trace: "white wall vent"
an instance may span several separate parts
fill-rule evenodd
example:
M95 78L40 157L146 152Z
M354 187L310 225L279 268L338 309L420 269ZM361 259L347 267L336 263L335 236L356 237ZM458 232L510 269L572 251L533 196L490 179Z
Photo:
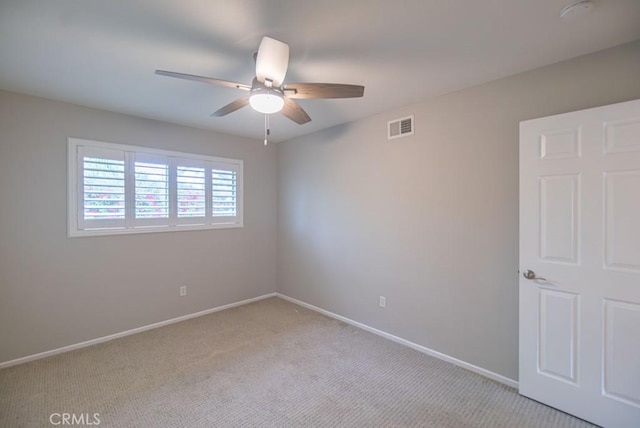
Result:
M414 116L412 115L410 116L393 120L388 122L388 139L393 139L413 135L414 133Z

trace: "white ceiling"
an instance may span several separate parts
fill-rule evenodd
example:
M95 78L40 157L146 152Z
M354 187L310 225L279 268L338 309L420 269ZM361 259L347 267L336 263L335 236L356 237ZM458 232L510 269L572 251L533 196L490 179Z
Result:
M563 20L558 13L572 0L225 0L1 0L0 5L0 88L104 109L261 139L264 117L248 107L221 118L209 118L210 113L245 93L237 90L153 75L156 68L250 83L255 73L252 55L265 34L289 43L292 57L285 82L320 82L360 84L366 86L364 98L341 100L300 100L313 122L300 126L277 114L271 119L272 141L285 140L474 85L628 42L640 39L640 0L594 0L593 12Z

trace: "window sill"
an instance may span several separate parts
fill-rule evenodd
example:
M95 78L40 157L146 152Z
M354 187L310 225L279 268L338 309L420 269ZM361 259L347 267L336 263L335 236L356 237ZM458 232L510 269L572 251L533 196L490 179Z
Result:
M142 226L127 228L108 228L77 230L68 230L67 238L76 238L98 236L124 235L133 234L155 233L185 231L198 231L215 229L244 228L244 224L236 222L234 223L204 224L191 224L168 226Z

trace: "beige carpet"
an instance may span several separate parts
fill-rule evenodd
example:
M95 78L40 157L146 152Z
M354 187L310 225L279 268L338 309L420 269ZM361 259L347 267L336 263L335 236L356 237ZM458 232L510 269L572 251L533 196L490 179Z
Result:
M0 370L0 427L52 427L49 420L51 413L99 414L100 427L322 427L345 426L378 427L592 427L585 422L519 396L515 390L460 368L282 300L273 298L60 355Z

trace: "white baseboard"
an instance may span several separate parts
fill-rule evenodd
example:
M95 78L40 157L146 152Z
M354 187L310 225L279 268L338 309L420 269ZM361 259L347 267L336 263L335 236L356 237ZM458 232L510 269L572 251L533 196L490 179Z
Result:
M272 297L278 297L293 303L362 329L431 356L448 362L484 376L514 388L518 389L518 382L514 380L450 356L364 324L301 301L280 293L270 293L264 295L186 315L152 324L71 345L31 355L0 363L1 369L82 348L153 329L235 307L244 305Z
M138 333L194 318L231 308L244 305L271 297L276 297L277 293L270 293L256 297L190 314L125 331L63 347L35 354L0 363L0 369L55 355L101 343Z
M518 382L514 380L488 370L474 365L450 356L388 333L323 309L285 295L280 293L276 293L277 297L281 298L301 306L362 329L418 351L461 367L476 373L514 388L518 389Z

